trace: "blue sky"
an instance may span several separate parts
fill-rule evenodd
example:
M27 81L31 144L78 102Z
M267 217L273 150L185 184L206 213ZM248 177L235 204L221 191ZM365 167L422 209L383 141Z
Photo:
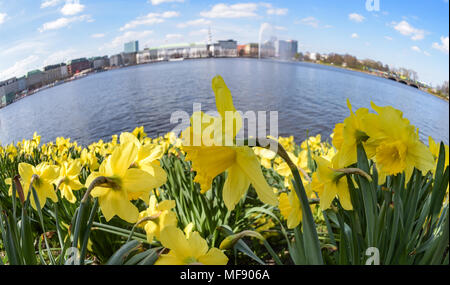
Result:
M340 0L250 1L160 0L0 0L0 80L23 75L29 70L83 56L111 55L122 51L124 42L135 39L140 41L140 47L154 47L167 43L207 41L209 26L214 40L234 38L240 43L257 42L261 25L267 23L262 39L267 39L273 35L281 39L295 39L299 41L299 51L323 52L351 53L361 59L368 58L378 60L395 67L404 67L417 70L420 80L435 85L449 79L449 0L379 0L379 11L366 8L366 0Z

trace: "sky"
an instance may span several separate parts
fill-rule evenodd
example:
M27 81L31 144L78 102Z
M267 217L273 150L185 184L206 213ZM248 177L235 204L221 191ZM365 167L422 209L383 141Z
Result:
M190 42L207 42L210 28L212 40L233 39L242 44L259 41L261 25L265 27L261 35L264 41L275 35L278 39L298 39L300 52L349 53L361 59L371 58L394 67L403 67L417 71L420 80L434 86L439 85L449 78L449 0L295 0L263 1L151 0L0 0L0 80L22 75L31 70L81 57L112 55L123 51L123 43L139 39L140 49L166 44Z

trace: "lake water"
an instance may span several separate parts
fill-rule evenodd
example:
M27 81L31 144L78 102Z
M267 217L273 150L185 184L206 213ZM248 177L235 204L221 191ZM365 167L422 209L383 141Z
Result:
M279 111L279 136L294 135L297 142L303 140L309 131L310 135L322 134L325 139L331 134L335 124L342 121L349 113L345 100L349 98L354 108L369 107L371 100L378 105L390 105L403 111L412 124L419 128L422 140L426 142L429 135L448 144L449 140L449 104L445 101L408 86L392 81L356 72L312 64L249 59L201 59L150 64L119 69L95 74L36 93L0 110L0 141L5 144L31 138L35 130L41 135L43 142L48 142L59 136L69 137L85 145L100 139L109 140L111 135L133 130L137 126L143 125L150 136L161 135L173 129L175 125L169 123L172 112L183 110L192 115L192 102L202 103L202 111L215 110L215 102L210 80L217 74L221 74L232 93L236 109L243 111Z

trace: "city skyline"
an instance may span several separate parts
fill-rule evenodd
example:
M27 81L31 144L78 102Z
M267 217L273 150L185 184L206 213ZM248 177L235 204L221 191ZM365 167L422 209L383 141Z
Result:
M183 0L159 0L111 1L46 0L38 1L23 0L10 3L0 0L0 80L23 75L28 71L76 58L115 54L122 51L124 43L136 40L140 42L140 49L181 42L207 42L209 27L214 41L234 38L241 44L259 41L260 26L265 25L270 27L263 32L263 40L275 35L280 39L298 39L299 52L340 53L349 53L361 59L368 58L381 61L394 67L404 67L416 70L421 81L437 85L448 79L448 1L443 0L423 1L380 1L380 10L367 9L366 0L336 1L323 1L316 3L309 1L274 1L270 2L230 1L223 2Z

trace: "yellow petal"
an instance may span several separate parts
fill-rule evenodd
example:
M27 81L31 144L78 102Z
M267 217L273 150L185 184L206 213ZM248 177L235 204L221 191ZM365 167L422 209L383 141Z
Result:
M233 164L228 170L228 175L225 182L223 189L223 199L225 204L229 211L233 210L235 206L244 195L248 189L250 184L250 180L246 176L243 171L238 164Z
M237 113L235 107L234 107L231 93L221 76L215 76L212 81L212 88L215 94L216 102L216 106L218 111L221 116L222 120L222 124L227 127L227 129L223 128L224 133L230 134L234 138L239 131L242 127L242 119L239 113ZM228 119L233 120L225 123L225 122ZM231 115L234 117L229 117Z
M226 265L228 262L228 257L220 250L216 248L211 248L206 255L201 256L197 259L201 264L208 265Z
M122 188L128 192L149 192L152 188L148 187L154 184L154 177L148 173L144 171L139 169L132 168L125 171L122 181Z
M35 168L31 165L27 163L20 163L18 167L20 177L22 178L26 185L26 189L24 189L24 191L28 191L29 184L31 179L32 175L36 173L36 172Z
M161 186L166 183L167 179L167 175L163 168L158 165L158 163L154 162L148 162L148 163L140 165L140 169L146 172L152 176L152 182L147 186L151 189L157 188Z
M204 193L211 188L212 180L218 175L222 173L230 167L235 162L236 154L235 149L231 147L212 146L210 147L183 147L187 154L186 159L192 161L192 167L197 173L194 181L200 184L202 193Z
M182 260L177 257L176 255L172 254L172 252L167 253L169 254L162 254L155 263L154 265L182 265L184 264Z
M340 202L342 206L345 210L352 210L353 208L350 195L349 188L347 182L347 177L343 177L338 181L337 186L337 192L339 199Z
M260 200L265 203L271 205L276 206L278 203L277 197L268 184L264 177L262 172L261 167L256 156L252 150L248 147L237 147L236 150L237 155L236 160L238 164L252 184L256 191Z
M125 191L113 190L109 190L103 195L99 197L99 202L101 210L107 221L111 220L115 215L119 216L122 219L130 223L136 223L139 216L138 209L129 201Z
M329 182L325 184L324 185L324 189L321 194L320 199L320 205L323 211L329 208L330 208L332 202L336 196L336 191L332 184L335 182Z
M194 256L194 257L198 257L207 253L208 249L208 246L206 242L200 235L198 232L193 232L190 236L188 240L189 245Z
M137 155L137 148L135 144L131 143L126 143L128 144L121 145L114 150L110 158L109 165L112 171L116 176L123 177L127 170L136 159Z
M172 250L176 256L183 260L184 259L193 255L191 251L187 240L183 232L179 229L174 226L170 226L163 229L160 234L160 240L163 246Z
M173 200L164 200L159 203L157 208L158 208L159 212L160 211L170 210L176 206L175 201Z

